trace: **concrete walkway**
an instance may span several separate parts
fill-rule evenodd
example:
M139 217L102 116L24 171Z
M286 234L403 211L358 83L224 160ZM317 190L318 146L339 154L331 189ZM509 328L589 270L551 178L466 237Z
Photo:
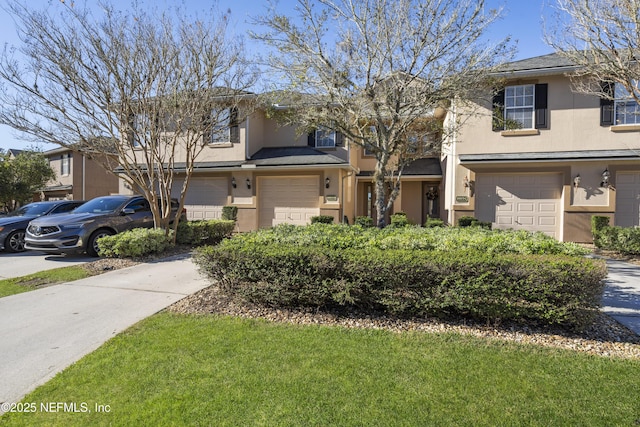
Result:
M141 320L163 309L188 295L208 286L208 281L202 278L187 255L154 263L142 264L65 284L57 285L0 299L0 402L16 403L26 394L101 345L106 341Z
M638 334L640 334L640 266L623 261L607 259L608 275L605 281L606 285L602 301L602 310L624 325Z

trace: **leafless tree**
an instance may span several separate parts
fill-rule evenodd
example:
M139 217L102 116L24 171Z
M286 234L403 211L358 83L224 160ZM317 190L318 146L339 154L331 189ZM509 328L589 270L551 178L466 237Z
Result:
M91 155L109 170L119 169L119 176L135 191L141 191L151 203L156 227L169 229L171 206L171 191L178 162L184 179L180 197L181 210L197 157L207 145L207 136L223 127L229 127L231 118L239 120L237 112L246 90L255 82L256 74L245 62L241 40L231 36L228 30L230 16L212 11L191 18L181 9L147 12L134 5L129 11L120 11L107 2L87 9L70 2L53 3L45 10L30 9L25 2L11 0L6 7L19 26L20 46L5 49L0 58L0 80L4 85L0 98L0 122L20 131L26 139L38 142L52 143Z
M596 95L608 99L615 99L612 83L621 85L636 102L640 102L640 67L638 63L640 56L640 0L556 0L556 14L546 29L546 42L578 68L571 75L574 86L578 92Z
M274 6L263 16L255 18L255 23L268 29L251 35L274 49L267 62L275 74L273 86L284 100L273 97L272 102L292 107L279 115L288 123L297 124L304 130L324 127L341 133L352 143L364 148L376 157L376 167L374 173L377 225L383 227L385 215L398 195L403 167L412 160L430 153L437 155L444 132L454 131L456 122L443 127L442 118L454 99L459 103L476 96L480 88L485 87L488 73L512 53L508 38L493 44L483 42L487 29L500 15L500 10L488 10L482 0L298 0L294 15L280 14Z

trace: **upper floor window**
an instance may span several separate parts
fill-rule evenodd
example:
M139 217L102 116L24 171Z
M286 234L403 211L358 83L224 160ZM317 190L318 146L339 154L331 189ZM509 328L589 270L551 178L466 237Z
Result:
M321 148L336 147L336 132L325 128L320 128L315 131L315 146Z
M548 84L524 84L520 85L507 86L495 94L493 98L493 122L492 126L494 131L517 129L542 129L548 127L547 116L547 100Z
M229 109L222 109L218 110L212 110L212 124L210 136L209 143L213 144L228 143L230 142L230 125L229 127L231 116Z
M61 155L61 166L60 173L62 176L66 176L70 174L70 153L66 153Z
M133 148L141 148L145 142L150 139L152 122L149 116L145 114L138 114L134 116L133 125Z
M506 87L505 92L504 117L506 122L511 122L519 124L521 129L533 129L534 103L534 85L522 85Z
M615 114L615 125L630 124L640 124L640 106L638 103L623 85L619 84L615 84L615 100L614 104Z

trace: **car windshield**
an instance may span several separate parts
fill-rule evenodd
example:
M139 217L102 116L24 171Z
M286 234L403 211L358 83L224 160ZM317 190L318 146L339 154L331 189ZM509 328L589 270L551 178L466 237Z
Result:
M114 212L117 208L121 206L126 199L125 197L101 197L90 200L86 203L75 209L72 213L109 213Z
M40 216L46 213L51 209L52 205L49 203L30 203L8 214L8 216Z

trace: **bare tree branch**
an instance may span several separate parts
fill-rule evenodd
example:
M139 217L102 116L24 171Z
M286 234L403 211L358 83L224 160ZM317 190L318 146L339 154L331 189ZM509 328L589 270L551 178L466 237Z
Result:
M170 201L174 178L174 168L178 159L185 164L186 174L181 191L180 208L184 205L184 199L197 157L208 144L207 135L220 126L230 126L229 115L219 114L223 110L245 105L246 90L254 84L257 74L245 59L241 40L230 37L227 31L229 16L212 10L192 20L179 9L162 12L155 10L148 12L135 6L130 12L121 12L109 3L100 3L99 8L89 9L72 4L51 4L46 10L33 10L19 1L10 0L7 7L19 26L20 46L4 49L0 61L0 79L4 85L0 97L3 107L0 111L0 123L10 125L32 141L52 143L91 155L110 171L119 168L121 177L133 190L143 192L151 204L156 226L168 229L170 218Z
M269 102L291 106L291 114L280 114L283 121L308 129L326 127L342 133L353 143L370 151L377 160L374 176L376 187L376 209L379 227L384 224L385 213L391 206L398 193L402 168L416 157L424 157L426 152L437 153L443 132L454 130L442 127L442 120L434 117L436 110L446 110L454 98L460 102L475 97L479 89L487 84L487 75L510 56L511 50L508 39L493 45L482 43L487 30L500 15L500 10L487 10L483 0L316 0L298 0L295 17L281 14L274 8L266 15L255 19L255 23L267 27L267 32L251 34L254 38L274 47L276 52L266 60L274 74L273 86L279 89L273 92ZM386 181L393 179L391 195L386 194ZM411 148L417 141L427 146L416 151Z

